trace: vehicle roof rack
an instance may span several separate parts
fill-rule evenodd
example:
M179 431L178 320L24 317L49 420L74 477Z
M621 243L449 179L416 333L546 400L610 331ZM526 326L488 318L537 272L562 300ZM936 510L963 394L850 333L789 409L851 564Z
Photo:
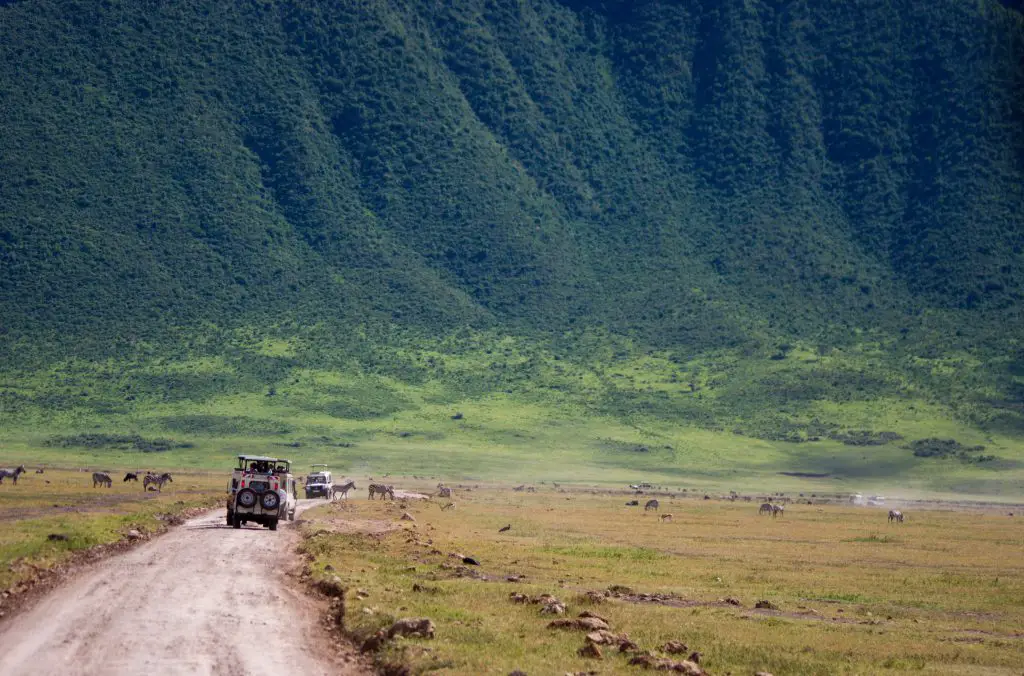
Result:
M237 456L237 459L245 461L254 461L279 462L286 462L290 464L290 460L282 458L277 458L265 456L247 455L241 454Z

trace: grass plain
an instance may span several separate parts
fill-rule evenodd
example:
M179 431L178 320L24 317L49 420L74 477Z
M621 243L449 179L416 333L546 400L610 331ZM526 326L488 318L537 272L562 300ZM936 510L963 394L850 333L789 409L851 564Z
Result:
M167 484L162 492L144 492L140 483L122 483L123 474L112 474L112 488L92 487L91 471L48 469L38 475L31 468L15 485L7 478L0 487L0 588L16 595L25 591L23 583L31 581L35 576L69 560L76 552L124 540L129 530L135 529L144 535L160 531L175 521L176 516L191 509L215 505L225 491L224 475L209 473L176 473L173 483Z
M630 491L546 483L530 494L491 484L455 489L456 509L441 512L438 502L372 503L363 497L306 513L304 526L314 576L339 575L348 589L347 629L362 637L400 617L431 617L437 625L437 639L400 641L382 654L381 661L410 664L415 673L506 674L516 669L532 674L597 670L601 673L631 673L627 658L608 648L601 662L577 656L584 633L550 630L537 605L511 604L509 593L552 594L567 604L571 618L586 608L607 619L614 632L625 632L643 649L656 649L675 639L702 653L702 665L712 673L838 674L919 673L1019 674L1024 667L1024 563L1024 519L1008 516L1007 509L909 507L904 525L888 524L885 509L833 504L790 504L783 518L759 517L755 501L704 500L699 490L660 496L662 513L673 513L671 523L623 503L632 498ZM633 591L597 604L582 595L616 586ZM400 488L430 491L435 482L391 478ZM480 568L462 565L451 553L473 556ZM639 594L660 594L661 602L641 601ZM413 514L416 523L398 521L403 510ZM754 609L760 600L769 601L776 609Z

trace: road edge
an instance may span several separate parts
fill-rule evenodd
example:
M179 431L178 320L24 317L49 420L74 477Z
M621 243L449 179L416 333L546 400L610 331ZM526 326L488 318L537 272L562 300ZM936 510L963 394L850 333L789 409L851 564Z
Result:
M166 534L189 520L217 510L217 506L189 508L175 513L157 530L139 534L134 537L124 534L121 539L72 552L68 558L48 568L38 567L30 563L25 564L34 570L33 576L1 591L2 603L0 607L0 632L4 629L12 620L33 607L45 597L91 570L98 564L132 550Z

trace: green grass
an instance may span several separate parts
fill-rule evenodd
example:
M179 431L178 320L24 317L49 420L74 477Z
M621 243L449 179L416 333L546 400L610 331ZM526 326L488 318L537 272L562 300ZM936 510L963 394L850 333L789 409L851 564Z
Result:
M224 475L207 473L199 474L175 471L175 480L161 493L145 493L139 483L123 483L120 476L113 476L114 483L111 489L92 487L91 472L50 469L37 475L32 468L14 486L7 479L0 489L0 577L0 590L14 587L56 565L66 562L75 552L120 541L131 528L146 534L162 531L176 515L193 508L213 506L221 501L225 483ZM58 535L64 539L52 540L50 535Z

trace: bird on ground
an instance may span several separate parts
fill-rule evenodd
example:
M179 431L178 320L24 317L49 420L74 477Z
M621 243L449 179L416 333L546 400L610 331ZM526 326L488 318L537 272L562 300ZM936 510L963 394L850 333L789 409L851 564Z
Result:
M509 524L499 529L499 533L505 532L510 530L511 528L511 524Z

